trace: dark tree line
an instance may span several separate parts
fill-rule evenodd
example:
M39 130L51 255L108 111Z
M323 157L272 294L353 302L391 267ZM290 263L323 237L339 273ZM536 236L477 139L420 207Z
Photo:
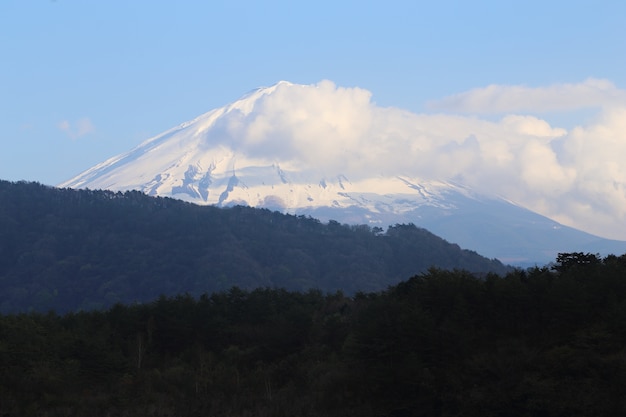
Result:
M358 291L378 291L434 266L447 269L458 268L480 273L494 272L502 274L511 269L494 260L490 260L441 239L413 225L395 225L383 233L380 228L343 225L333 221L324 225L316 219L245 207L218 208L198 206L173 199L149 197L139 192L121 192L58 189L35 183L0 181L0 312L46 311L50 309L60 312L107 308L118 302L127 303L153 300L161 294L172 295L187 293L194 295L223 291L235 286L248 290L265 287L304 291L312 288L332 292L341 290L351 295Z
M433 269L382 291L348 296L342 293L296 292L279 289L244 290L237 288L198 297L187 295L160 298L146 304L116 305L107 310L68 313L64 315L35 313L0 316L0 416L140 415L149 416L533 416L557 417L626 415L626 255L602 258L588 253L561 254L553 266L478 277L468 272Z

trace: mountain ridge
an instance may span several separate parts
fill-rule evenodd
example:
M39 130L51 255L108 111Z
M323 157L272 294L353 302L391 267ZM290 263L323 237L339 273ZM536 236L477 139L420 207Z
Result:
M245 289L268 287L302 291L313 289L331 292L340 290L346 293L377 291L434 267L445 269L462 269L479 274L496 273L504 274L513 268L446 241L415 225L395 225L386 229L344 225L332 221L325 224L311 217L287 215L274 211L243 206L224 207L201 206L170 198L152 197L137 191L123 192L61 189L34 183L0 182L0 312L91 309L107 307L117 302L129 303L150 301L162 294L170 296L187 293L196 295L226 290L235 286Z

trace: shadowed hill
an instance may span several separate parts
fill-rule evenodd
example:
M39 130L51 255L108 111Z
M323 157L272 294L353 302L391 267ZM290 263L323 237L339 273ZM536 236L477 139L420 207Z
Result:
M364 225L348 226L332 221L326 224L309 217L286 215L268 210L237 206L228 208L195 205L171 199L150 197L138 192L117 193L106 191L58 189L36 183L0 181L0 311L9 312L52 309L59 312L107 307L119 302L130 303L151 300L160 295L213 293L237 286L246 289L265 287L301 291L313 288L325 291L378 291L434 266L445 269L462 269L477 273L504 273L510 269L496 260L489 260L471 251L465 250L411 224L392 226L386 231Z

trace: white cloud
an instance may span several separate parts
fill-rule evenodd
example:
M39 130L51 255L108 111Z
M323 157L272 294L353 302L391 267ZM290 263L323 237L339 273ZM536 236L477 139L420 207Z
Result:
M565 137L560 145L563 164L575 169L577 178L566 197L565 206L557 207L556 216L561 215L560 211L565 212L573 220L610 237L626 239L626 166L624 162L626 154L626 106L607 110L594 124L575 128Z
M544 99L543 109L583 106L585 96L589 99L588 104L601 107L601 117L589 125L567 130L552 126L547 120L531 115L506 114L494 121L472 116L441 114L417 114L394 108L381 108L371 102L371 92L358 88L340 88L327 81L311 86L279 85L274 92L258 100L250 112L232 111L217 127L224 144L246 151L250 156L287 162L324 171L330 175L343 174L354 180L379 175L408 175L426 178L459 180L479 191L501 195L543 214L578 228L608 237L626 239L626 165L623 161L626 151L626 106L618 107L616 98L623 94L607 82L590 80L581 84L532 89L513 87L498 87L499 97L490 108L500 110L519 109Z
M85 117L78 120L73 124L66 120L60 121L57 125L58 129L66 133L67 136L72 139L77 139L87 135L95 131L95 127L89 118Z
M557 84L545 87L536 87L497 85L493 85L483 88L479 88L451 96L429 103L429 107L436 110L479 114L521 112L567 111L586 108L603 107L626 104L626 91L618 89L611 81L591 78L581 83L573 84Z
M69 132L71 128L70 124L67 120L63 120L57 124L57 127L61 130L67 132Z
M369 131L369 123L372 119L371 112L374 107L370 101L371 95L368 91L356 88L339 88L329 81L323 81L316 85L308 86L280 84L274 93L263 97L256 102L253 111L246 114L242 112L232 112L225 116L217 128L223 130L225 141L230 145L235 144L258 156L277 159L292 158L311 164L321 161L327 165L337 164L347 159L342 155L359 147Z

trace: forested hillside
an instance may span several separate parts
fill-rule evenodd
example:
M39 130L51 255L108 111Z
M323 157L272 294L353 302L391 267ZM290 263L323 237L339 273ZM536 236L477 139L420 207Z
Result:
M245 207L219 208L194 205L173 199L149 197L139 192L116 193L105 191L58 189L35 183L0 181L0 312L37 311L53 310L60 312L105 308L118 302L127 303L152 301L162 294L171 295L187 293L194 295L226 290L234 286L250 290L256 288L280 288L303 291L314 289L333 292L340 289L350 295L358 291L378 291L434 266L445 269L462 269L478 273L496 272L502 274L510 269L496 260L490 260L445 241L414 225L396 225L385 230L364 226L350 226L332 222L324 225L315 219L285 215L267 210Z
M264 289L245 291L237 288L196 298L190 296L162 297L151 303L127 306L117 305L108 310L73 313L62 316L36 313L0 316L0 415L9 416L192 416L235 417L316 416L333 417L440 416L577 417L626 415L626 256L598 258L592 254L561 254L554 267L511 272L502 278L491 274L481 279L464 272L434 269L378 293L358 293L350 298L341 293L304 292Z

